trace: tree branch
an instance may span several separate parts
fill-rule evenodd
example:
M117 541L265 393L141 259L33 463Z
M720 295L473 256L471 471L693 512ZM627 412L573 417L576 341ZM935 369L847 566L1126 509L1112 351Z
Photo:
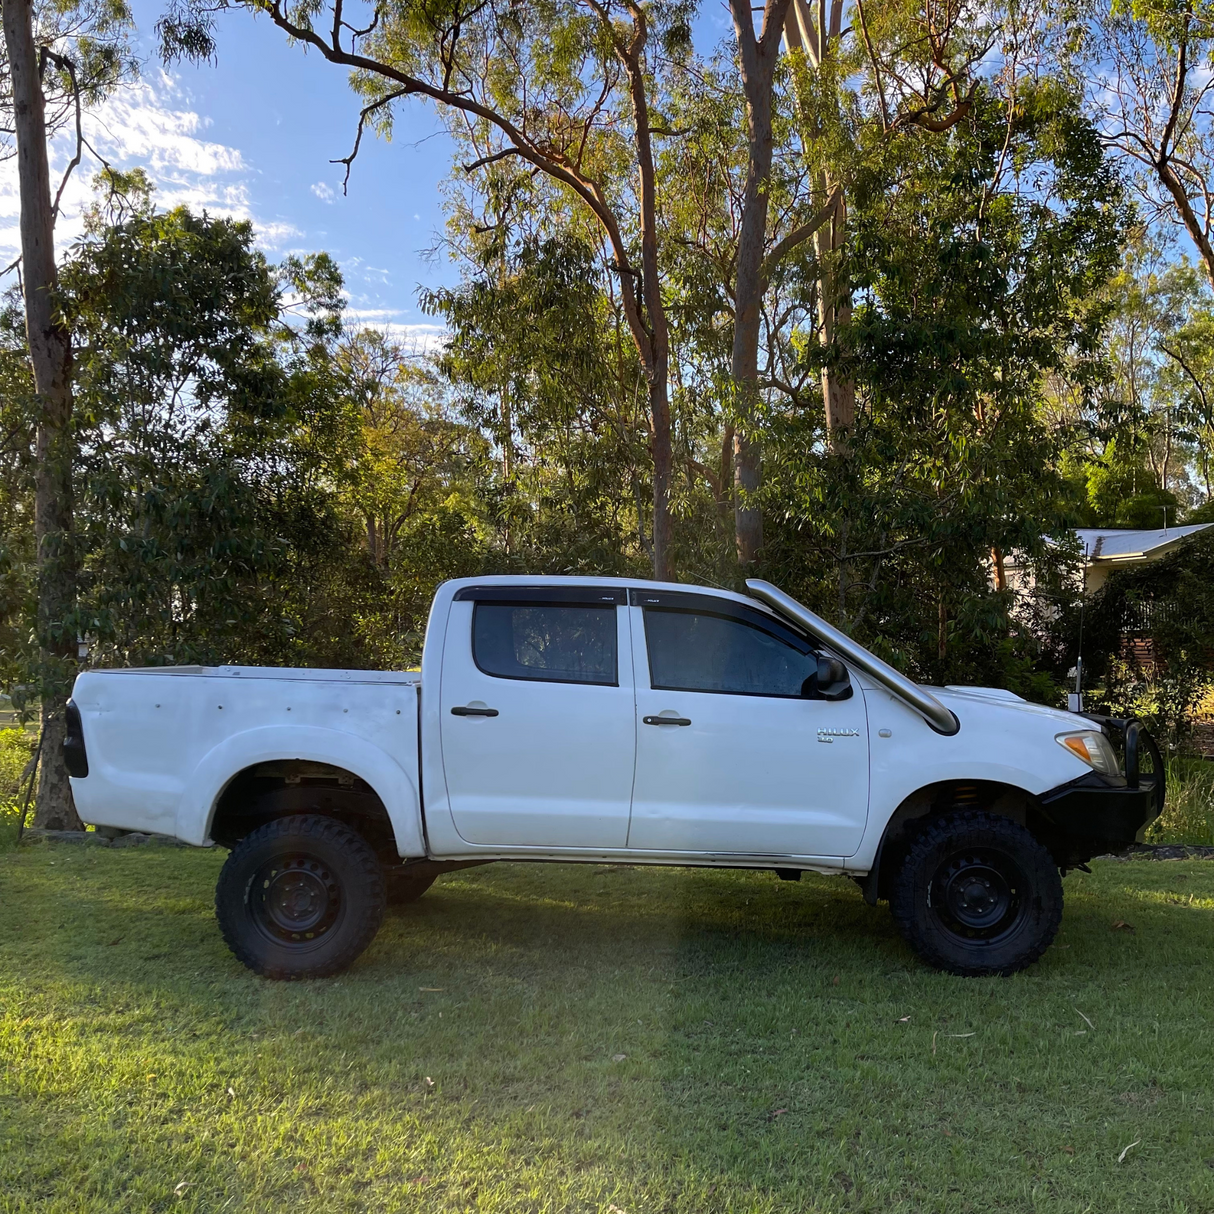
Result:
M371 115L401 96L407 95L407 89L402 88L384 96L364 107L360 112L353 149L347 157L330 160L330 163L345 165L345 173L343 179L343 196L348 195L348 185L353 163L359 152L366 122Z
M476 160L462 166L464 172L469 174L480 168L496 162L512 155L520 155L520 150L512 146L494 153L483 156Z
M75 115L76 146L74 156L67 166L55 196L52 207L52 223L58 218L61 199L69 179L76 167L81 163L84 140L82 128L82 109L79 86L74 62L45 46L40 49L39 62L39 78L44 75L47 62L51 62L60 70L66 72L70 78Z
M842 198L842 187L836 184L825 206L807 223L797 228L778 242L764 260L761 271L762 280L765 286L781 260L796 247L813 236L821 227L835 215Z

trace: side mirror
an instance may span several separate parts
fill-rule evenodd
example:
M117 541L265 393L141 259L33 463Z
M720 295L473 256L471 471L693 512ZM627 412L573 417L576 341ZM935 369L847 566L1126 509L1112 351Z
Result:
M802 695L808 698L836 701L847 699L853 694L847 669L842 662L835 658L824 655L818 655L816 671L806 679L802 687Z

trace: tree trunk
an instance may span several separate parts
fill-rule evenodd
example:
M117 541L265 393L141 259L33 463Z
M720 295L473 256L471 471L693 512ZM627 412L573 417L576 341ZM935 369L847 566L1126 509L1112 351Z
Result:
M671 539L669 500L673 462L671 423L669 405L669 329L661 291L656 208L656 186L643 51L648 33L643 10L633 7L634 37L627 47L618 50L627 70L634 121L634 136L639 182L638 198L641 241L641 268L640 301L644 308L644 324L637 309L626 304L633 288L622 280L628 318L647 374L654 465L652 542L654 570L657 580L673 581L675 577Z
M650 409L653 420L653 508L652 541L655 578L664 581L675 581L671 540L669 498L672 475L672 443L665 360L663 359L661 369L651 377L649 387Z
M1003 550L998 546L992 546L991 551L992 566L996 592L1004 592L1007 588L1006 570Z
M844 275L841 263L846 231L846 206L842 183L830 181L826 168L814 169L814 191L820 205L825 207L832 198L836 200L828 221L814 232L815 251L819 267L818 298L818 339L824 347L834 346L839 326L847 324L851 314L850 287ZM841 38L842 0L831 0L828 16L826 0L820 0L814 12L804 0L793 0L785 30L790 50L801 50L810 69L820 72ZM828 450L844 454L855 417L855 385L835 369L825 365L821 377ZM802 137L807 155L823 134L819 118L801 113L804 126Z
M843 276L841 260L846 228L846 207L841 191L839 201L830 220L814 236L816 253L820 271L818 291L819 339L823 346L829 348L835 343L839 326L847 323L851 314L850 292ZM853 383L836 369L828 365L821 370L825 421L829 448L837 453L844 450L855 419L855 388ZM820 193L823 198L829 197L833 190L824 173L820 177Z
M72 533L72 476L73 454L70 335L56 314L53 296L57 282L44 101L34 38L31 0L3 0L3 27L11 75L20 198L20 225L26 329L38 402L35 454L35 527L38 585L37 620L40 650L40 690L43 737L42 762L34 819L35 825L55 829L79 829L63 755L64 708L76 667L75 585L76 573Z
M769 0L764 12L762 36L756 39L751 5L743 0L731 0L731 10L739 52L740 72L747 113L748 159L736 261L734 322L731 368L738 422L735 444L735 531L738 560L743 566L756 562L763 545L763 517L754 497L760 487L760 450L754 427L759 397L758 366L768 215L768 190L773 156L772 105L773 78L789 0Z

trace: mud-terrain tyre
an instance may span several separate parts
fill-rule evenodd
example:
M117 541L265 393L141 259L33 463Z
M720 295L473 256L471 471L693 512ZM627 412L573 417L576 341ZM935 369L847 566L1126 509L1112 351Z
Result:
M405 905L416 901L433 885L437 878L437 874L422 875L412 875L405 871L386 869L384 875L388 906Z
M346 969L370 944L385 918L385 891L380 861L364 838L342 822L319 815L300 815L274 820L246 836L232 850L222 870L216 888L216 914L223 937L234 955L252 971L270 978L290 980L327 977Z
M904 937L921 959L935 968L961 976L1010 975L1034 963L1051 944L1059 926L1064 901L1060 873L1050 853L1025 828L1006 818L977 811L955 813L927 823L911 844L894 885L890 907Z

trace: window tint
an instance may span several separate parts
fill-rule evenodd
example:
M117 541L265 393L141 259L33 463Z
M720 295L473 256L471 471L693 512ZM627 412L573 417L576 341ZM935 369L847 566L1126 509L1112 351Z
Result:
M776 625L769 627L759 622L710 613L647 607L643 613L652 687L671 690L703 691L770 696L801 697L804 681L816 672L816 654L807 642Z
M617 681L617 631L615 607L550 604L501 604L478 602L473 617L473 656L478 667L487 674L505 678L616 685Z

